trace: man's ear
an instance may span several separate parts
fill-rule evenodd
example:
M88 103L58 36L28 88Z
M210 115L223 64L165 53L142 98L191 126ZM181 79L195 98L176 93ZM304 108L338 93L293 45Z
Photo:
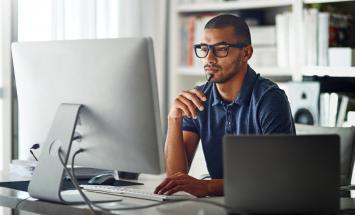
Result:
M250 45L249 45L244 48L243 61L246 62L252 57L253 51L253 47Z

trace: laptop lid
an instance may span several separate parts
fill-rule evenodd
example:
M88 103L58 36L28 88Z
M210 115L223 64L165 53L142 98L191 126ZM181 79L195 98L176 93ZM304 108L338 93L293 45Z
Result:
M339 136L335 135L313 135L295 136L272 135L268 136L225 136L223 141L224 163L224 186L225 204L233 210L230 212L261 213L336 213L339 209L339 200L338 196L339 184L339 168L340 164Z

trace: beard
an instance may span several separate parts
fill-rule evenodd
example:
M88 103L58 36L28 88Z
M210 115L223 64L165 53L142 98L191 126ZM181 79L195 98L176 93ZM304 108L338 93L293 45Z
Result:
M233 70L229 72L224 76L219 79L216 79L212 78L212 81L215 83L222 84L227 82L234 78L240 71L241 69L241 65L242 57L240 54L236 60L234 69Z

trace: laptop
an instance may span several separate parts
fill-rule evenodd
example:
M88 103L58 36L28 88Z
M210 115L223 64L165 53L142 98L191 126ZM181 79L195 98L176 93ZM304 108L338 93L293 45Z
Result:
M305 135L301 136L279 135L272 135L268 136L225 136L223 140L224 166L224 185L225 203L230 209L229 213L245 213L250 214L269 213L296 213L319 214L336 214L339 210L339 200L338 193L339 189L340 157L340 141L338 135Z

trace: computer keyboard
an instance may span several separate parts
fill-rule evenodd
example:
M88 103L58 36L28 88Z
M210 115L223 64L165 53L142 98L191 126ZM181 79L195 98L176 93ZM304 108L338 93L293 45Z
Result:
M182 200L196 198L196 197L190 194L182 194L166 195L162 195L156 194L139 189L122 187L113 186L99 185L80 185L84 190L89 191L109 194L123 196L137 198L152 200L159 201L167 201Z

